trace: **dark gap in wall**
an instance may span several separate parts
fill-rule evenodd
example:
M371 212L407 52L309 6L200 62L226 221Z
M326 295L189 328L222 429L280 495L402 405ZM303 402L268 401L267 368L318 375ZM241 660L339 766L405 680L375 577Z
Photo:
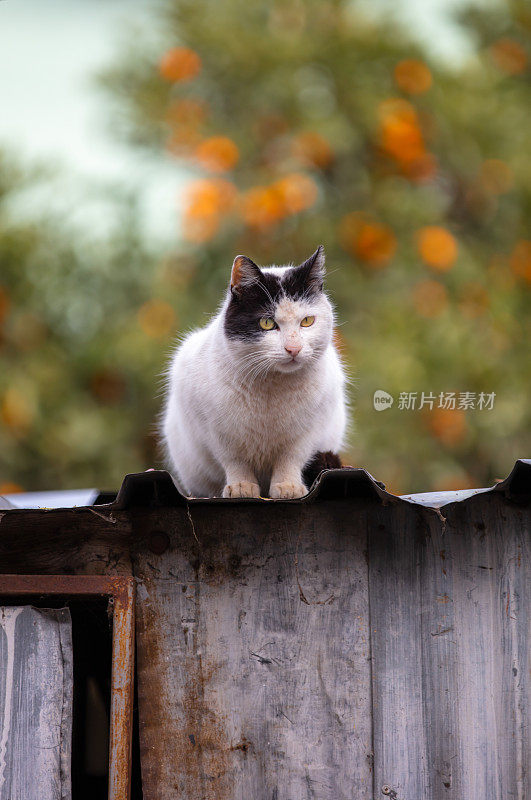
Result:
M74 681L72 749L72 800L106 800L108 791L110 698L112 653L112 619L107 614L108 598L28 597L0 597L0 606L28 605L41 608L59 608L67 606L70 610L72 622ZM133 725L131 800L142 800L137 694L135 678Z

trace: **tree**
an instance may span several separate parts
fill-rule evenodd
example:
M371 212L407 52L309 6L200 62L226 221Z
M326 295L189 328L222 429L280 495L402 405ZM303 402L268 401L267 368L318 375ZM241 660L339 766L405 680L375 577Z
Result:
M529 11L522 2L489 13L469 10L461 19L478 44L473 62L457 67L436 63L402 31L385 22L368 22L355 4L336 0L267 2L167 0L157 24L163 46L157 51L138 47L105 76L106 85L118 101L124 136L138 145L179 160L191 173L183 217L183 242L176 264L183 263L183 284L174 296L182 329L202 321L204 311L212 311L225 286L232 256L243 251L262 264L303 259L322 241L326 246L330 271L329 286L339 310L338 340L352 374L355 428L347 457L402 491L487 484L505 474L530 443L529 371L531 244L527 239L530 207L530 129L525 119L529 105ZM378 414L373 408L373 391L382 388L395 397L393 408ZM415 411L399 407L399 394L417 392Z
M232 0L166 0L153 17L153 31L130 33L129 45L102 79L114 103L113 130L135 146L181 165L191 178L183 200L182 240L176 251L157 258L135 234L134 214L126 205L125 223L103 246L71 244L69 237L37 228L7 235L16 242L5 256L15 265L7 282L2 274L4 327L10 339L20 310L44 318L45 339L33 344L27 367L4 343L0 395L7 432L0 444L1 456L24 485L118 484L123 472L153 465L154 449L143 445L161 399L154 399L153 385L176 332L180 335L217 309L235 253L246 253L259 263L299 261L324 242L329 268L328 288L338 307L337 339L353 381L354 427L345 460L366 468L398 492L486 485L507 473L515 459L529 451L531 410L528 400L531 281L529 127L529 12L524 3L511 3L490 12L467 10L461 20L477 44L475 57L465 65L440 64L430 57L428 41L422 49L406 31L384 20L368 20L356 3L339 0L280 0L276 2ZM49 400L34 402L38 422L13 422L22 407L13 389L15 377L30 386L66 382ZM394 396L393 407L379 413L373 407L373 393L380 388ZM58 454L50 450L50 442L60 442ZM65 369L61 350L69 352Z
M163 360L160 342L173 327L173 309L162 299L157 299L153 289L154 257L136 235L137 215L134 205L122 196L108 197L117 216L106 237L70 227L47 214L35 218L13 213L13 201L43 176L15 165L11 153L2 158L0 173L0 465L0 494L20 489L54 489L84 486L111 487L119 485L126 472L140 469L154 459L155 389Z

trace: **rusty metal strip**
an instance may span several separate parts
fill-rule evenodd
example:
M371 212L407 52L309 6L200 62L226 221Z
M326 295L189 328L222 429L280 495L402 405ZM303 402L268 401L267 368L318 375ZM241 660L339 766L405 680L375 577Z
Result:
M111 692L111 715L109 777L109 800L130 800L133 697L134 647L135 624L134 613L134 578L118 578L114 580L115 590L114 596Z
M126 576L115 577L97 576L36 575L1 575L0 580L0 595L37 595L106 596L111 599L113 612L110 743L108 800L129 800L130 796L134 659L134 578Z

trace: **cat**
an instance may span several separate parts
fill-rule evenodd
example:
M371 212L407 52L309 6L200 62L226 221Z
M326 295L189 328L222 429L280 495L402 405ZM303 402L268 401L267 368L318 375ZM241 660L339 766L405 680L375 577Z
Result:
M347 419L344 370L333 341L334 311L324 290L325 256L322 245L302 265L260 268L249 258L240 254L234 259L228 291L220 309L207 326L191 332L177 348L170 367L161 433L179 489L192 496L299 498L307 493L312 465L340 466L337 452L343 446Z

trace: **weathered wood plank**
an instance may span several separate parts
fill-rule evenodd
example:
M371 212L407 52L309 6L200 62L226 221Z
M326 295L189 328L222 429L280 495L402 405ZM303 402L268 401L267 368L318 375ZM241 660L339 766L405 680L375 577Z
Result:
M460 729L458 762L461 766L461 796L483 796L499 800L510 798L523 800L530 795L529 774L531 747L527 714L529 709L528 631L529 623L529 549L531 526L531 513L495 497L488 497L481 503L474 501L462 508L455 507L448 512L449 536L454 564L453 599L456 649L456 681L458 688L456 703Z
M510 505L501 494L478 497L443 509L444 520L429 509L380 510L369 535L369 572L374 696L375 796L382 796L382 788L400 800L419 797L435 800L460 800L471 797L524 800L527 795L529 744L524 702L528 696L528 676L524 667L527 650L526 579L529 575L529 536L531 525L529 509Z
M138 593L138 672L144 797L148 800L182 799L230 800L344 800L372 798L369 652L365 523L361 523L363 501L355 512L348 504L335 502L312 507L282 505L192 506L193 528L185 510L169 514L164 527L171 537L171 549L158 557L141 544L135 558L135 571L140 581Z
M374 797L384 797L384 791L403 800L418 800L430 798L423 700L423 679L420 643L422 639L421 610L421 593L418 569L419 543L424 535L423 510L403 505L395 510L391 508L376 509L369 522L369 576L371 645L373 676Z
M39 609L28 606L0 607L0 800L71 800L71 775L70 771L71 751L73 680L72 663L72 636L69 609Z
M66 509L15 511L0 514L0 574L90 574L123 575L132 574L129 558L129 537L130 531L129 512L108 508L98 509Z

